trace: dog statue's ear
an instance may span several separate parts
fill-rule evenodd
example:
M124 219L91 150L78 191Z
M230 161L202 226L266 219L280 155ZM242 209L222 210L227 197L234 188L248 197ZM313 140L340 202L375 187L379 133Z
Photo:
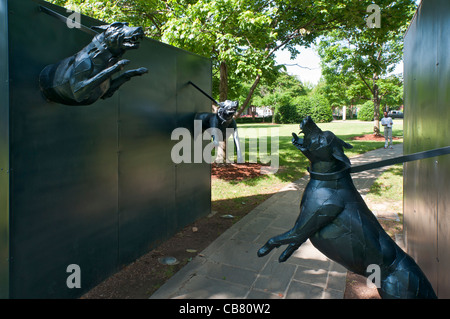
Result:
M111 25L103 25L99 26L92 26L91 29L95 31L102 32L106 31L109 27Z
M343 147L345 147L347 149L351 149L354 147L352 145L341 140Z
M333 147L332 153L333 157L340 161L344 163L349 167L351 166L351 164L349 158L345 155L341 146L335 145L337 146Z
M344 163L349 167L351 166L351 163L349 159L345 154L343 150L343 147L347 148L345 149L350 149L354 147L351 144L347 143L342 140L338 138L339 143L335 143L333 146L332 153L333 157L334 157L338 160Z
M113 27L120 27L127 26L130 24L127 22L113 22L113 23L109 25L93 26L90 28L96 31L103 32L107 30L108 28Z
M114 22L109 26L112 27L118 27L129 26L129 23L127 22Z

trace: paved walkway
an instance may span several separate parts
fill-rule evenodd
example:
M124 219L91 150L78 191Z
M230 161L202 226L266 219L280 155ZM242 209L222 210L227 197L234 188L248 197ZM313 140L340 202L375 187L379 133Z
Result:
M290 184L261 204L225 232L221 236L178 272L149 298L154 299L185 298L190 299L212 299L216 298L227 299L267 299L271 298L286 299L343 299L347 270L340 265L330 260L313 246L308 239L285 263L279 263L278 258L285 246L275 249L268 255L261 258L257 257L257 251L270 237L283 233L292 227L299 213L299 203L304 189L309 179L308 175ZM351 158L352 165L356 165L402 155L403 145L398 143L393 149L380 149ZM355 185L364 197L375 179L388 167L352 174Z

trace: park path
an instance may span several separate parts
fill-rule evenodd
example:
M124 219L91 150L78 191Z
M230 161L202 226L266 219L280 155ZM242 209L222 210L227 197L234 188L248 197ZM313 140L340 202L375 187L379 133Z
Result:
M345 291L347 270L324 255L313 246L308 239L285 263L279 263L278 258L283 250L276 249L263 258L257 257L257 251L270 238L286 231L292 227L299 213L299 203L304 189L309 179L307 175L302 178L286 186L257 207L226 231L196 257L172 277L152 295L150 299L167 299L171 298L192 299L332 299L342 299ZM350 158L352 166L399 156L403 154L403 144L396 144L393 149L379 149ZM354 183L362 196L366 195L373 183L388 166L368 171L352 174ZM383 214L382 218L389 218L391 213L381 208L373 214Z

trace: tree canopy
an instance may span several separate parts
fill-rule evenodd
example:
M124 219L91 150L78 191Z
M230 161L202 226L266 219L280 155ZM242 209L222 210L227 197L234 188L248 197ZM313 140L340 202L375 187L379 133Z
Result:
M370 91L375 104L379 99L378 80L386 76L392 66L401 59L402 37L416 7L413 0L377 0L381 12L380 27L370 28L366 22L371 13L366 10L373 1L363 0L148 0L50 0L50 2L80 11L85 14L109 23L116 21L127 21L132 25L144 27L147 36L210 58L213 64L213 95L217 100L232 99L241 101L238 116L248 106L259 84L276 81L280 69L275 60L275 51L288 49L293 59L298 55L300 46L309 46L319 39L324 63L324 75L333 74L333 81L327 81L330 102L336 105L355 98L364 98Z
M368 94L374 103L374 132L379 134L380 105L382 96L394 98L398 78L388 78L389 73L393 71L397 63L402 60L403 46L403 36L414 13L416 6L414 0L400 0L396 1L380 0L376 3L380 9L380 19L376 27L368 27L368 23L359 21L344 28L338 28L331 31L321 38L319 44L319 53L322 63L322 72L328 83L333 83L334 87L329 88L336 103L343 103L354 100L368 99ZM343 89L339 94L339 88ZM389 89L394 91L389 93Z

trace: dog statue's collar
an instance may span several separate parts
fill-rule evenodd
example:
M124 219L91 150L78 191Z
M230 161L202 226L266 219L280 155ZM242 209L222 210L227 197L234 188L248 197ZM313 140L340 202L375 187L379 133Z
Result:
M221 122L222 125L227 122L227 118L226 120L222 115L221 112L218 112L217 114L218 118L222 121Z
M344 177L348 175L349 173L350 168L345 168L339 171L331 173L321 173L313 172L309 166L307 169L309 173L311 178L314 179L318 180L325 181L337 180Z

